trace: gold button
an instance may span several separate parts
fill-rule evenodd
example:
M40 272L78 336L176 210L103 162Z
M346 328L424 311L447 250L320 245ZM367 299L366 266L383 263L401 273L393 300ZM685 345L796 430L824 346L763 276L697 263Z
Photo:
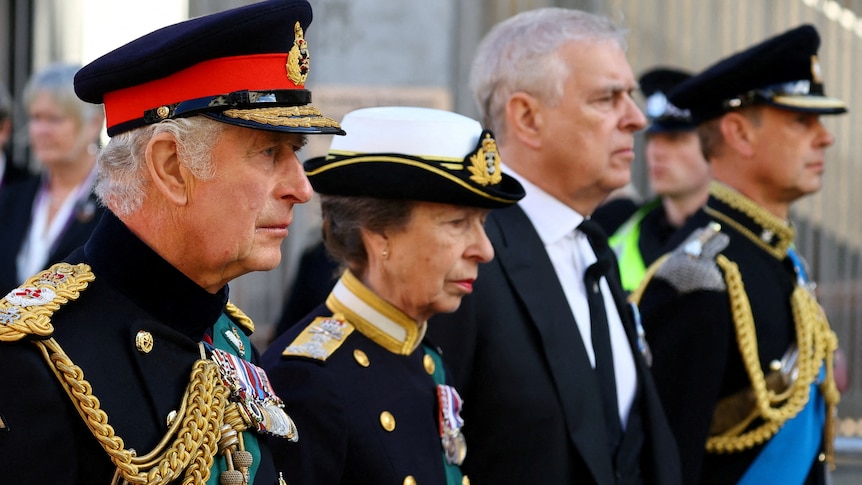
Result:
M154 342L152 336L149 332L141 330L137 334L135 338L135 344L138 351L144 353L148 353L152 350Z
M462 485L470 485L470 481L468 477L468 476L464 475L462 479Z
M417 485L417 483L414 477L409 475L404 479L403 484L404 485Z
M371 364L366 354L362 350L356 349L353 353L354 358L359 365L363 367L367 367Z
M423 359L423 364L426 371L429 375L433 375L436 367L434 360L430 355L426 354Z
M391 432L395 429L396 425L395 418L389 411L385 411L380 414L380 422L382 426L386 431Z
M168 117L170 113L170 108L166 106L162 106L157 109L157 114L159 118L164 119Z
M821 462L825 462L826 460L826 456L824 453L820 453L818 456L818 461Z
M177 410L173 410L168 413L168 414L166 418L166 423L169 428L173 422L174 422L177 416Z

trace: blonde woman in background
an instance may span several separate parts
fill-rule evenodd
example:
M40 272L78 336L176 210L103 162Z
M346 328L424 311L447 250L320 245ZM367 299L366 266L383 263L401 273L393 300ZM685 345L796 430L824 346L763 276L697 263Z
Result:
M98 141L104 118L102 106L82 102L76 95L73 88L73 78L80 66L68 64L53 64L34 74L25 86L23 100L28 117L27 128L30 148L41 169L39 174L25 178L8 186L0 199L0 214L4 223L4 232L0 240L0 294L4 294L21 283L28 276L60 260L85 242L94 227L102 210L91 191L96 177L96 157L99 147Z

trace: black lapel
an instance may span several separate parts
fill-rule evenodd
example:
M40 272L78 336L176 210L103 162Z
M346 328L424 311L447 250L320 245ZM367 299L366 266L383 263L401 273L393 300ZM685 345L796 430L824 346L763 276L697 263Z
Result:
M541 336L544 354L549 364L562 408L565 414L568 433L598 483L613 479L612 465L606 451L608 446L597 382L573 316L555 271L534 228L524 212L517 206L494 211L487 224L488 235L494 243L497 258L518 296L523 302L532 321Z

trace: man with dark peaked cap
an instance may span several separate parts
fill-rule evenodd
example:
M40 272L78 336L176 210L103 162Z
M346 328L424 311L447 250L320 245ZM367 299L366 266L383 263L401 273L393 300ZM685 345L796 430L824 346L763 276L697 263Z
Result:
M819 117L846 112L843 101L825 96L818 57L819 35L813 26L803 24L720 61L673 89L668 99L680 109L689 109L714 175L708 201L678 233L676 249L649 268L645 282L631 295L640 305L646 335L654 356L652 371L680 449L686 483L734 484L791 483L823 483L828 479L827 463L831 462L835 406L840 398L832 374L832 358L838 341L815 297L806 265L796 252L790 210L792 202L821 188L826 148L835 141Z
M701 152L695 126L691 121L689 112L678 108L667 100L667 93L675 86L689 78L692 74L675 68L657 67L641 75L639 79L640 89L646 99L645 113L650 123L646 131L644 151L650 185L656 197L644 204L621 225L610 237L609 242L617 255L620 267L622 287L627 291L632 291L638 286L648 266L671 248L666 246L667 242L680 227L705 203L708 196L710 177L709 166ZM602 216L596 212L592 217L597 219Z
M86 244L62 262L32 277L0 301L0 447L0 476L4 483L232 483L276 484L282 481L264 438L296 440L296 428L256 362L257 354L248 339L254 324L229 301L228 281L250 271L273 269L281 261L280 247L291 223L293 204L307 202L313 194L296 153L304 144L306 134L343 134L338 124L310 106L310 93L304 89L309 57L304 35L313 15L307 0L281 0L257 3L165 27L114 50L81 69L74 80L77 94L86 101L105 104L110 141L100 155L97 194L109 209Z

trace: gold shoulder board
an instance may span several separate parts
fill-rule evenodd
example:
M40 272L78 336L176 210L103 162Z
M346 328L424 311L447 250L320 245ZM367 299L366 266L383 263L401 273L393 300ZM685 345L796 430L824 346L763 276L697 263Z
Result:
M226 312L234 321L240 327L249 335L255 331L255 326L252 320L240 309L235 305L229 301L228 301L225 307Z
M13 290L0 300L0 342L13 342L26 338L47 339L53 334L52 316L62 305L78 298L82 292L95 277L88 265L82 263L75 265L64 263L58 263L30 278L17 288Z
M354 327L339 313L330 317L318 317L311 322L282 353L283 356L299 356L324 361L340 348L350 334L354 331Z

